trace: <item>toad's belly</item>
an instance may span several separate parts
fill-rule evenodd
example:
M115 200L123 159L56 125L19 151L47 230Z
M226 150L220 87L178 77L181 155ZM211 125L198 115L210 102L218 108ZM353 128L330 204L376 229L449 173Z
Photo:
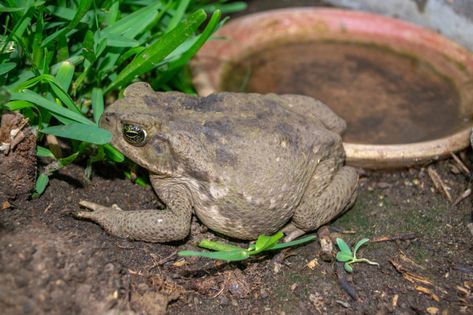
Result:
M254 240L261 234L269 235L273 234L282 228L290 219L293 213L293 207L284 207L270 209L248 205L236 205L224 203L217 203L211 205L195 208L195 213L200 220L209 228L219 233L235 238L249 240Z

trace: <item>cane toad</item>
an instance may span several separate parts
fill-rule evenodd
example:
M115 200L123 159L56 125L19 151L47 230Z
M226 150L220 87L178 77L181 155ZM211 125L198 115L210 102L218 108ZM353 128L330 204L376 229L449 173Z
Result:
M345 157L340 134L345 128L345 122L322 103L307 96L224 92L213 94L206 97L192 96L177 92L155 92L145 83L134 83L125 90L125 96L107 108L100 122L101 127L108 129L113 135L112 144L129 158L149 171L151 184L166 207L162 210L150 209L123 211L118 206L104 207L84 200L80 204L93 211L80 211L77 216L95 221L112 235L151 242L165 242L183 239L189 234L192 214L196 215L210 229L234 238L251 240L262 234L269 235L282 229L292 239L327 222L352 205L356 197L358 177L355 169L343 165Z

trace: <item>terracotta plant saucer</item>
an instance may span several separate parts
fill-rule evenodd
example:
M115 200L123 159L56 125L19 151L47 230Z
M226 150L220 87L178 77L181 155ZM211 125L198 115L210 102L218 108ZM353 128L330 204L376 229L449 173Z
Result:
M436 33L399 20L367 13L333 9L307 8L294 8L257 13L233 20L221 28L216 35L219 39L210 41L202 48L191 64L194 83L200 95L206 95L223 90L268 93L283 93L306 94L323 101L348 121L348 129L344 136L344 145L348 164L370 168L393 168L410 166L441 158L468 146L473 114L473 55L466 49Z

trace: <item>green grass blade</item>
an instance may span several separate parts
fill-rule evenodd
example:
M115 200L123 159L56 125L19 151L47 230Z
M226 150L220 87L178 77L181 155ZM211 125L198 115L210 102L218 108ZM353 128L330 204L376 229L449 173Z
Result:
M115 34L120 34L128 38L134 38L144 30L154 19L158 15L158 11L162 6L162 2L155 2L132 13L117 21L111 25L102 30L103 32Z
M280 250L286 248L295 246L300 245L305 243L310 242L316 239L317 238L313 235L308 235L308 236L292 241L288 242L275 244L275 245L267 249L268 250Z
M114 147L110 144L105 144L104 147L104 151L107 157L113 161L116 162L120 163L124 161L125 159L124 155Z
M202 7L206 12L213 12L217 10L217 9L221 11L224 14L228 14L238 12L246 9L247 7L247 3L242 1L238 1L224 4L226 3L213 4L209 4Z
M11 99L14 100L26 101L34 104L51 112L83 124L90 125L94 125L94 123L82 115L60 106L54 102L49 100L34 92L29 90L25 90L22 92L17 92L11 93Z
M56 76L55 77L57 81L57 83L61 86L64 91L68 91L74 74L75 68L73 64L68 61L63 61L65 62L61 62L57 70Z
M112 33L104 31L100 32L100 38L105 38L107 41L107 45L113 47L135 47L139 45L139 43L137 40L131 39L128 38L119 34Z
M136 76L145 73L153 68L162 60L194 33L206 18L206 14L204 10L199 10L194 13L191 16L168 33L162 36L160 39L138 54L132 62L120 72L113 82L107 88L106 92L129 83Z
M55 159L55 157L53 153L47 148L37 145L36 148L36 155L40 157L44 157L53 158Z
M52 43L56 41L59 37L64 36L70 31L76 27L87 12L89 9L93 1L91 0L80 0L78 8L73 18L67 26L61 30L54 33L49 36L43 41L42 46L43 47L45 47Z
M12 62L5 62L7 63L0 64L0 75L3 75L14 69L16 67L16 63Z
M199 247L217 251L227 251L240 250L244 250L244 249L238 246L233 245L215 241L205 240L203 240L199 243Z
M52 134L61 137L77 140L88 142L94 144L105 144L110 142L112 135L109 131L98 127L94 125L87 125L76 123L71 124L58 126L47 127L39 131L46 134Z
M35 188L35 192L33 193L33 197L37 197L43 193L49 181L49 177L46 175L47 174L41 173L38 177L36 181Z
M167 27L166 33L167 32L175 28L182 19L184 17L186 10L190 3L190 0L182 0L178 2L178 6Z
M99 121L104 111L104 102L102 89L98 88L93 88L92 93L92 100L91 100L94 120L98 126L99 122Z
M80 153L80 151L78 151L66 157L62 158L58 160L61 167L64 167L71 164L79 155Z
M256 241L254 249L251 254L256 254L269 248L275 245L284 235L282 232L279 232L274 235L270 236L262 235L260 235Z
M246 251L242 250L235 250L233 251L226 251L210 252L188 251L182 251L178 252L178 255L183 256L193 256L204 257L218 260L229 261L240 261L249 258L249 254Z
M159 82L167 82L170 78L174 76L177 70L189 62L190 60L197 52L209 38L219 27L220 23L219 22L221 16L221 12L217 10L213 14L206 27L202 33L198 36L184 43L169 55L166 59L170 59L174 58L174 60L168 60L167 71L161 75ZM176 57L180 54L181 54L177 59Z

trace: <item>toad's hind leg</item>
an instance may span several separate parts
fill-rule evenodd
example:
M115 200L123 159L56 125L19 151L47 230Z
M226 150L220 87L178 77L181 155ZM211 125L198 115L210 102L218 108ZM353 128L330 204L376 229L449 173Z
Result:
M321 174L314 175L299 205L295 210L291 223L282 230L287 235L286 240L288 241L298 237L306 232L313 230L328 222L344 211L352 206L356 198L357 192L358 174L352 167L344 166L338 170L327 185L321 189L321 180L314 177Z

